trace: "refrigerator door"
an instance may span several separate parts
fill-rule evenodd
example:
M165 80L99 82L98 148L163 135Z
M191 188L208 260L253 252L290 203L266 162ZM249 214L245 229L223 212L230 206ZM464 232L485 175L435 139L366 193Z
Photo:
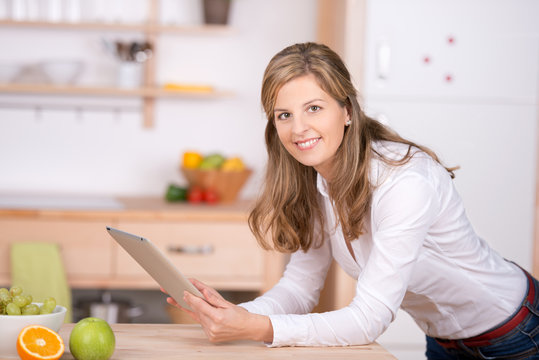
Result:
M488 0L459 0L450 2L437 0L378 0L367 2L365 57L365 69L362 84L364 93L370 97L418 97L438 100L473 101L489 98L503 98L516 102L535 102L537 97L537 88L539 53L534 42L539 35L539 23L532 14L539 14L539 2L530 0L501 0L493 2Z

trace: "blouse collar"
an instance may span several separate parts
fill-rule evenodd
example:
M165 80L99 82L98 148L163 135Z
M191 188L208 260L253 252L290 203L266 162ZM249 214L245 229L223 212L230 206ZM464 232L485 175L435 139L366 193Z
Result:
M320 194L327 198L329 198L328 191L328 186L327 182L320 173L317 173L317 189Z

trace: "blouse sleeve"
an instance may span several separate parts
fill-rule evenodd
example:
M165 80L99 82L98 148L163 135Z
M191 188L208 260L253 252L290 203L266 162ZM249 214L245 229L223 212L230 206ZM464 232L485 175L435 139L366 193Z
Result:
M388 182L378 189L372 200L371 217L373 246L367 261L357 280L356 295L349 305L339 310L318 314L293 314L290 309L299 310L295 304L307 292L305 285L315 285L310 283L300 284L312 271L310 267L300 268L306 264L299 262L294 268L295 277L281 280L287 284L288 292L277 291L271 294L271 301L276 304L284 304L281 310L269 313L274 332L273 346L338 346L367 344L373 342L388 326L393 320L405 294L420 249L428 231L439 211L440 206L435 188L423 177L412 172ZM293 302L285 297L295 292L289 289L305 288L301 293L295 294ZM280 307L274 304L273 309ZM321 287L318 280L316 286ZM301 256L308 257L310 253ZM303 307L302 312L309 307Z
M310 312L318 302L320 293L323 287L327 272L332 260L330 244L325 240L321 247L317 248L311 248L306 252L299 250L292 254L281 279L274 287L263 295L250 302L243 303L239 305L254 313L267 315L276 314L304 314Z

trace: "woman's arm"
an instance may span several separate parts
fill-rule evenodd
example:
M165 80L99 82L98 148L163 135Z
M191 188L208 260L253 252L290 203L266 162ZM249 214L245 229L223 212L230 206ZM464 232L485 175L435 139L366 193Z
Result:
M305 252L299 250L292 254L281 279L274 287L261 296L252 301L240 304L238 305L245 308L250 312L266 315L275 314L303 314L308 313L318 304L320 293L323 287L327 273L332 261L331 246L327 235L326 240L320 248L312 248Z

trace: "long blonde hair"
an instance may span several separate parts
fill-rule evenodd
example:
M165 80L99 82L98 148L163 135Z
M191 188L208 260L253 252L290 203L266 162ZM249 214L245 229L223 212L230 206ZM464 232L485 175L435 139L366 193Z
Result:
M303 43L290 46L277 53L270 61L264 73L261 94L261 100L267 119L265 138L268 155L264 187L249 217L249 227L263 248L271 248L283 252L293 252L299 249L306 251L312 246L319 246L324 239L317 240L316 234L324 232L314 226L324 227L324 217L319 203L316 182L317 174L314 168L301 164L291 156L279 140L275 126L274 107L278 92L284 84L299 77L310 74L314 75L320 87L342 106L347 108L352 124L345 128L343 140L334 157L332 173L333 177L328 182L328 193L334 204L334 208L345 238L350 241L357 238L362 232L365 217L369 209L373 187L368 179L371 160L375 155L388 164L399 165L406 164L416 151L423 151L439 162L437 155L427 148L418 145L401 137L389 128L364 114L357 100L357 93L351 81L350 74L340 57L327 46L315 43ZM397 161L386 158L372 149L372 142L382 140L408 144L408 152ZM446 168L453 178L453 168Z

